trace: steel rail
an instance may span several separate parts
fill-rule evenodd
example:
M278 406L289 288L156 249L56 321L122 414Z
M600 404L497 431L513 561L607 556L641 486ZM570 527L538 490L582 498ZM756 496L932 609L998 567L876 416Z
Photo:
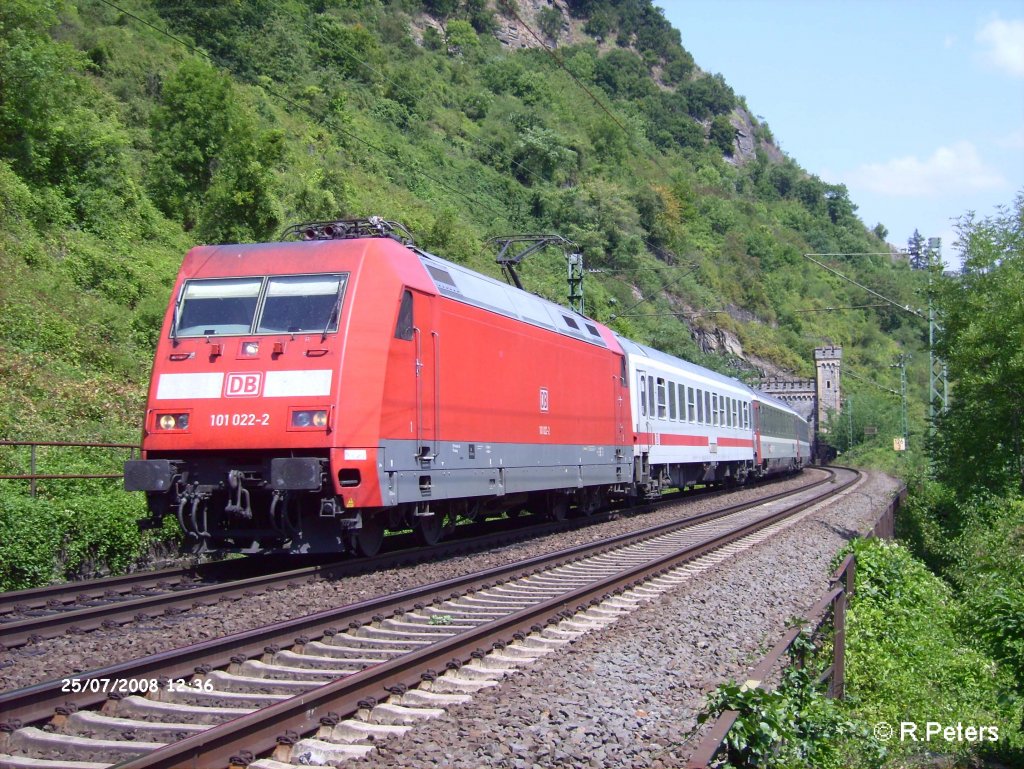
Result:
M332 625L366 624L383 612L415 609L416 603L427 603L488 582L505 581L589 555L607 551L675 529L686 528L806 491L831 482L835 474L792 491L776 493L755 501L736 504L685 519L657 525L602 541L573 547L423 586L247 631L243 631L189 646L66 677L77 679L147 679L157 677L178 678L191 676L200 664L215 668L228 665L234 657L241 655L249 657L262 654L267 645L293 643L297 637L317 633ZM26 724L50 718L57 706L92 707L106 700L104 692L62 692L62 678L0 694L0 719L6 722L14 720Z
M322 579L334 579L394 568L430 558L443 558L485 550L530 538L579 528L609 519L621 511L612 510L605 514L558 522L548 522L446 541L427 549L400 546L410 541L409 537L394 537L400 549L365 559L353 559L239 578L229 575L232 568L247 572L260 566L258 559L223 561L203 565L195 579L231 580L176 590L168 586L163 593L133 597L108 596L105 591L134 583L143 586L159 587L159 582L176 578L175 570L105 578L96 582L38 588L0 595L0 651L69 634L77 634L183 612L202 606L211 606L229 597ZM66 588L67 595L91 596L101 588L105 594L93 596L98 600L106 599L108 603L77 608L69 601L49 614L17 620L3 620L3 615L13 613L27 599L37 606L44 596L64 595ZM640 510L680 501L674 498L642 506ZM688 518L695 524L707 519L708 513ZM814 483L801 488L814 488Z
M814 497L702 543L692 545L657 559L563 594L418 650L372 667L155 750L146 755L117 764L117 769L178 769L182 767L226 766L241 753L260 754L272 751L285 731L303 735L315 730L328 712L333 717L353 713L366 698L386 697L394 687L416 685L426 671L449 664L458 665L469 661L475 651L512 640L517 633L526 633L539 629L542 623L564 615L568 606L583 610L588 602L601 599L616 591L636 586L651 578L793 515L852 485L861 476L856 472L850 480Z
M239 578L229 574L234 568L246 575L261 567L259 558L212 562L194 570L186 568L136 574L0 594L0 649L13 648L70 633L75 634L188 610L200 606L208 606L233 595L320 579L337 579L419 562L427 558L445 558L507 544L527 538L565 531L590 523L592 519L547 523L447 541L428 549L407 546L411 537L396 537L400 549L370 558L344 560L290 569L271 568L270 573ZM64 607L54 607L50 602L60 598L79 597L109 601L102 605L77 607L73 601L64 601ZM171 585L161 586L161 582L183 582L190 578L197 580L222 580L217 584L208 584L176 590ZM3 619L6 615L50 608L54 613L12 621ZM130 588L163 588L163 593L132 598ZM116 591L121 597L109 595L108 591Z
M278 567L279 562L270 560L278 556L260 554L241 559L205 562L190 566L139 571L126 574L74 581L0 593L0 623L4 615L52 608L55 600L67 606L81 600L109 600L111 591L123 594L173 581L224 579L222 572L229 569L258 570L262 573L292 570ZM623 511L614 509L566 522L543 522L527 527L519 526L514 533L524 538L562 532L568 528L585 526L610 520ZM474 530L483 524L492 527L499 521L490 521L485 524L477 523L458 527L463 531L468 528L474 529L470 537L446 540L430 551L432 555L445 556L466 551L466 547L486 546L492 543ZM394 551L389 548L386 553L370 558L340 560L331 564L340 570L343 565L351 565L353 574L394 567ZM683 499L713 496L728 492L716 489L695 494L689 491ZM399 549L407 546L410 536L392 535L393 544ZM291 567L301 563L303 556L289 554L282 557L293 561ZM680 501L674 495L665 499L665 503ZM502 535L510 532L500 530L494 534ZM637 507L636 511L643 511L646 507ZM311 575L316 568L310 567Z

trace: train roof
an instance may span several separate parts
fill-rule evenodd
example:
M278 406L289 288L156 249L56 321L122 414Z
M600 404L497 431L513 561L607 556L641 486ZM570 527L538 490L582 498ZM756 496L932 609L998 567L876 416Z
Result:
M799 415L791 405L777 398L767 394L755 388L749 388L757 400L771 405L782 410L795 414L802 419L804 418Z
M616 338L627 354L640 355L722 384L728 386L742 390L758 401L766 403L782 410L796 414L795 410L788 404L778 399L752 387L739 380L714 371L640 343L634 341L615 333Z
M673 366L689 373L726 385L748 391L752 389L739 380L711 370L689 361L676 357L664 352L631 340L616 333L616 338L627 353L643 356L662 363Z
M597 322L558 304L417 248L413 247L440 294L451 299L472 305L602 347L612 347L613 333Z

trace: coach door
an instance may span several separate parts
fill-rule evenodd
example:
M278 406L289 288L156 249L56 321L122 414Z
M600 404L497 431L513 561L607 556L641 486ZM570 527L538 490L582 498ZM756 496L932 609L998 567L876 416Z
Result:
M651 413L654 394L650 391L654 381L645 371L637 369L637 385L636 389L637 397L637 418L636 431L638 435L638 445L642 453L648 453L651 445L653 431L652 424L653 414Z
M416 441L417 458L421 464L430 465L439 453L440 409L440 337L437 327L435 297L415 290L410 290L413 297L413 339L415 347L414 375L415 379Z
M751 402L751 417L753 432L753 437L754 455L755 463L760 463L762 456L760 412L760 403L755 400Z

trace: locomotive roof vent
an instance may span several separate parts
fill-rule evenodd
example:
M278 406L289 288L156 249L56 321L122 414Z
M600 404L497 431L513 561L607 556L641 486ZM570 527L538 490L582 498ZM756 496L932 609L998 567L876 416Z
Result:
M296 239L304 241L382 237L390 238L410 247L415 246L414 238L406 227L398 222L386 220L378 216L372 216L366 219L348 219L332 221L302 223L290 226L282 232L281 240Z

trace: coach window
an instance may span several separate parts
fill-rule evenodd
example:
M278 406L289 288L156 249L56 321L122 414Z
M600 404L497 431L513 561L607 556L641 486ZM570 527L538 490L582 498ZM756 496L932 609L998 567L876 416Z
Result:
M694 395L694 388L690 387L686 387L687 396L686 400L687 404L688 421L692 423L696 420L696 411Z
M412 340L414 327L413 312L413 295L411 291L407 289L403 294L399 310L398 318L395 331L395 338L403 340Z
M699 425L704 423L704 411L702 395L702 391L699 387L696 390L696 403L697 417L696 421Z
M648 413L653 419L656 415L655 406L655 393L654 376L647 376L648 400Z
M659 419L665 419L667 416L666 385L666 379L658 377L657 382L657 415Z
M672 420L676 420L677 416L676 405L676 392L677 388L675 383L669 381L668 385L669 407L669 418Z
M718 398L718 394L713 392L711 397L712 417L711 422L712 426L717 426L719 423Z
M647 382L646 378L642 374L639 378L640 387L639 396L640 411L642 416L647 416Z

